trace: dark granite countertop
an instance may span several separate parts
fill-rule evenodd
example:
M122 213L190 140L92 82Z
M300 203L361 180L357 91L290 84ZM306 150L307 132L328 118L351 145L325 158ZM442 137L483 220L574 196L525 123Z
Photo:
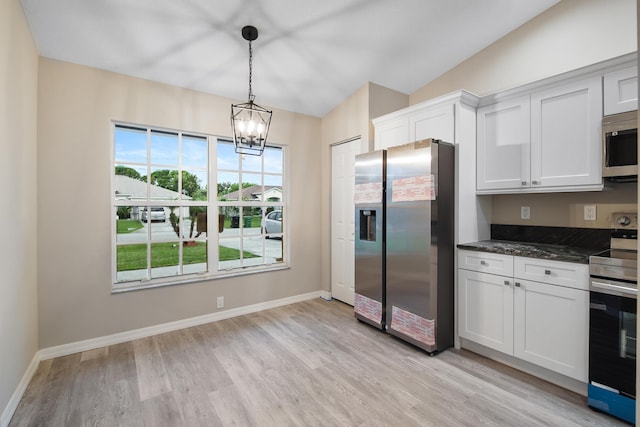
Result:
M456 245L460 249L485 252L550 260L585 264L589 264L589 256L599 252L592 249L587 249L569 246L500 240L487 240L461 244Z

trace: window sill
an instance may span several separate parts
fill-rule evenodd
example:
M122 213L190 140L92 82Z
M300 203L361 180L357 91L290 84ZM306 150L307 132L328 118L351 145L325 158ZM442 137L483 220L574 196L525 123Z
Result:
M201 282L247 275L278 271L290 269L290 265L280 264L276 266L255 268L253 267L247 267L242 269L222 270L214 273L191 275L178 278L161 279L133 282L114 283L112 286L111 294L117 294L147 289Z

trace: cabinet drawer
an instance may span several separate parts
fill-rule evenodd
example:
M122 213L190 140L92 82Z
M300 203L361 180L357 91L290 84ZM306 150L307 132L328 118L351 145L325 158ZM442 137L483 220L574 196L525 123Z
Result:
M589 276L588 269L588 265L584 264L571 263L522 257L514 257L514 276L516 279L523 279L573 288L577 289L588 290L588 280Z
M513 256L476 251L459 250L458 255L458 268L493 274L508 276L513 276Z

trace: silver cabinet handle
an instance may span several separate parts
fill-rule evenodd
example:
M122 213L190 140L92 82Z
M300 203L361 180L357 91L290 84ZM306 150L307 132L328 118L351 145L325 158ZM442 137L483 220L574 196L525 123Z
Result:
M546 275L551 275L551 271L549 270L545 270L544 273Z
M541 183L538 181L534 181L536 180L532 181L532 185L538 185Z
M504 285L509 286L510 284L511 283L507 280L505 280L504 283Z
M521 283L517 282L515 282L515 286L517 287L521 287Z
M480 261L480 265L485 266L489 265L488 264L486 261L482 260Z
M526 181L522 181L521 184L522 186L526 186L527 184L527 182Z

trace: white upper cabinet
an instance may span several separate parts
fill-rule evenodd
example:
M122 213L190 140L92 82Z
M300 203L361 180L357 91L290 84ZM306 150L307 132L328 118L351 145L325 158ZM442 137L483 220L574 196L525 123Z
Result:
M532 94L531 99L531 180L532 186L547 187L602 186L601 128L602 114L602 77L595 77Z
M409 117L400 117L380 124L375 126L375 149L385 149L394 146L405 144L410 142L409 133Z
M638 89L637 66L625 68L604 74L604 115L610 115L635 110L638 108Z
M602 190L601 159L602 77L598 76L567 83L536 91L480 108L477 114L477 176L476 189L479 194Z
M456 108L464 104L466 108L470 107L475 111L478 97L460 90L432 100L410 106L401 110L373 119L375 130L374 148L377 150L405 144L423 139L432 138L451 143L457 143L460 138L456 134L456 127L463 125L473 129L474 123L456 116Z
M530 165L530 103L529 96L519 98L480 108L477 112L477 190L510 189L516 189L529 185Z
M409 118L409 135L411 142L428 138L441 139L439 140L454 143L454 105L450 104L415 112Z

